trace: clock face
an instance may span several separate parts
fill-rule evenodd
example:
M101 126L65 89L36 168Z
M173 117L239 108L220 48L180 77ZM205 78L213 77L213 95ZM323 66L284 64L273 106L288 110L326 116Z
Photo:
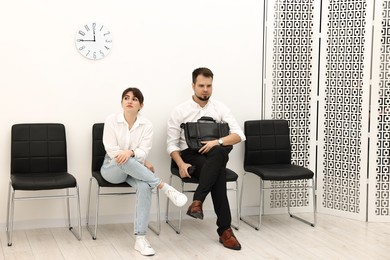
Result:
M108 55L112 48L112 36L110 31L107 27L102 24L96 22L92 22L86 24L81 27L76 34L76 47L80 54L89 59L94 60L98 60L103 58Z

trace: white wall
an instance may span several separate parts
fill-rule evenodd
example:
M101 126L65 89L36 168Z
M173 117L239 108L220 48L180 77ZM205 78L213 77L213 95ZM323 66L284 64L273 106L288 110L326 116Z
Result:
M0 87L1 91L0 158L0 191L0 224L5 225L10 164L10 129L13 124L28 122L60 122L66 126L68 146L69 170L78 180L81 193L81 211L84 219L86 210L91 160L91 128L93 123L103 121L108 114L120 110L120 99L122 91L129 86L139 87L145 95L143 114L153 121L155 131L154 146L149 159L154 163L159 175L168 182L169 172L169 157L165 150L166 122L172 108L192 95L191 82L191 72L195 67L206 66L214 71L214 97L228 104L241 125L245 120L260 118L262 5L260 1L211 0L189 1L178 0L154 1L134 1L124 0L106 1L88 0L80 1L18 0L10 1L0 0L1 5L0 14L1 33L0 38ZM99 21L109 27L113 35L113 50L104 60L90 61L80 55L75 48L75 34L79 27L88 21ZM56 225L65 225L63 203L58 201L18 202L15 209L15 228L43 226L43 221ZM110 199L111 203L102 203L101 214L109 221L119 218L132 218L133 207L128 199ZM239 144L231 153L229 166L242 175L243 144ZM165 213L165 197L162 196L161 212ZM211 202L205 208L211 211Z

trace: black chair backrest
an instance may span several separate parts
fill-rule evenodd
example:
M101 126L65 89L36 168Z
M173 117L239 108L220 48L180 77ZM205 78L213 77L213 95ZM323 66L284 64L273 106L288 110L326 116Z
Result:
M103 163L106 152L104 147L103 140L102 142L103 135L104 123L96 123L93 125L92 134L92 171L100 171L101 167Z
M291 148L289 130L288 121L276 119L277 120L268 119L266 120L252 120L244 122L244 130L246 137L245 146L244 165L253 165L276 164L291 164Z
M24 124L16 124L12 126L11 133L11 174L39 174L46 173L67 172L67 146L66 141L65 128L63 124L55 123L26 123Z

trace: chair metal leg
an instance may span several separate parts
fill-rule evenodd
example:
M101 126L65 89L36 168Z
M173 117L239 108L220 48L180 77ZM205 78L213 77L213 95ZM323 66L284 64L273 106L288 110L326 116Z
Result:
M167 224L169 220L169 199L167 199L167 203L166 207L165 218ZM170 175L169 182L170 187L172 184L172 175Z
M7 208L7 224L6 226L7 232L8 246L12 246L12 241L13 225L14 207L14 200L15 194L14 196L15 191L12 189L12 185L10 181L9 186L9 192Z
M156 195L157 213L157 218L156 227L154 227L150 224L148 225L149 229L150 229L157 235L159 235L161 231L160 214L160 202L159 193L159 189L156 188Z
M290 217L294 217L293 216L290 212L290 191L291 187L290 185L290 181L286 181L288 182L288 187L287 191L288 189L287 205L288 215L289 213Z
M170 200L168 199L167 198L166 216L166 223L178 234L180 234L181 230L182 216L182 207L179 207L179 216L178 225L175 225L172 220L169 220L169 208ZM181 182L181 191L183 194L184 190L184 182ZM173 176L172 173L170 177L169 183L170 187L172 184L172 180Z
M91 194L92 178L91 176L89 183L88 196L87 206L86 219L86 225L88 231L89 228L89 218L90 208L91 202L90 204Z
M182 221L183 214L182 216L182 207L180 207L179 210L179 216L178 231L178 235L181 231ZM184 186L185 184L182 180L181 185L181 192L184 193Z
M242 202L244 187L244 182L246 174L246 172L244 172L242 179L240 194L240 203L239 216L240 216L239 220L242 220Z
M239 197L240 199L239 194L239 187L238 180L234 183L236 183L236 210L237 208L236 213L237 225L236 230L239 230L240 226L240 208Z
M262 216L264 213L264 201L265 195L264 182L260 177L260 192L261 196L259 200L260 205L259 208L259 218L257 227L254 228L257 230L259 230L260 227L262 222Z
M311 188L313 192L313 199L314 197L313 206L313 210L314 214L313 218L313 222L311 222L302 218L292 214L290 211L290 206L289 208L290 200L290 182L289 180L288 195L288 213L290 216L291 217L296 219L300 221L313 227L315 227L316 223L316 211L315 194L315 190L314 179L312 179L312 186L310 186L306 188Z
M79 187L77 184L77 199L78 203L77 201L78 209L78 226L80 237L81 240L82 234L81 218L80 198L80 194Z
M236 191L236 214L237 224L233 224L232 222L231 226L237 230L239 230L240 218L239 200L239 193L238 186L238 182L236 179L235 184L235 189L232 190L235 191Z
M248 218L242 216L240 207L240 218L243 222L247 224L256 230L260 230L259 229L261 223L261 219L263 203L262 200L264 196L263 189L263 182L261 178L260 179L260 184L259 203L259 211L258 218L259 216L258 222L259 223L255 224ZM241 192L241 200L240 198L241 203L240 204L242 208L242 200L244 188L244 180L246 173L246 171L243 176Z
M96 181L96 191L97 189L95 196L95 221L93 231L89 222L89 213L90 209L88 206L88 215L87 220L88 222L86 227L92 237L93 240L96 240L97 236L98 218L99 205L99 201L100 187ZM92 177L90 180L90 185L92 185ZM92 191L92 187L90 187L90 191Z
M66 199L67 211L68 223L68 227L70 231L72 228L71 220L70 215L70 209L69 188L67 188L66 191L66 197L67 195Z
M81 240L82 233L81 228L81 219L80 208L80 204L79 189L77 184L75 188L76 189L77 211L78 227L78 231L74 230L74 229L71 223L70 203L70 199L69 188L66 189L66 195L67 193L66 200L67 207L68 223L68 227L69 229L78 240Z
M317 211L316 194L316 184L315 177L313 177L312 182L312 189L313 205L313 215L314 223L313 227L316 226L317 220L316 211Z

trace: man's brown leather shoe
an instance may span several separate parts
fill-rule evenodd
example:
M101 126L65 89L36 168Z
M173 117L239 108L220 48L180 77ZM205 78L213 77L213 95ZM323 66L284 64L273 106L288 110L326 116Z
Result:
M188 215L195 218L203 219L204 215L203 214L202 206L202 202L198 200L194 200L191 205L190 205L188 209L187 214Z
M232 229L230 228L229 228L223 232L219 239L220 243L221 243L227 248L235 250L239 250L241 249L241 245L240 244L233 233Z

